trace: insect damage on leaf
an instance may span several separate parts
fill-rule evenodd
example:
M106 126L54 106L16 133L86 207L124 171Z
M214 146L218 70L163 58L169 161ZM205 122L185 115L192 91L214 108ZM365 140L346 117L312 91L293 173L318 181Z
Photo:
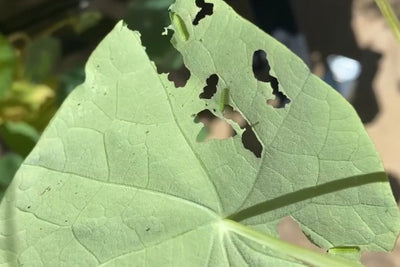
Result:
M215 139L221 140L228 139L236 135L236 133L231 125L227 123L224 119L219 118L213 114L210 110L204 109L195 116L194 123L199 123L200 122L204 124L196 138L196 142L205 142L210 140Z
M273 94L275 97L275 99L268 99L267 102L270 105L276 108L282 108L291 102L289 98L281 91L279 89L279 84L278 79L270 74L271 68L268 61L266 52L263 50L256 50L253 55L253 72L256 79L260 81L270 83L273 90Z
M245 148L253 152L253 153L257 158L261 158L262 153L263 149L262 145L254 132L251 126L247 124L245 128L245 130L242 135L242 141Z
M221 139L219 140L227 139L234 136L239 133L241 137L244 148L249 150L258 158L260 158L263 150L261 142L257 137L248 121L230 105L229 88L224 88L218 95L219 99L218 101L218 111L223 114L220 118L213 114L210 110L206 109L198 113L194 122L202 121L205 125L200 131L196 139L199 142L203 142L212 139ZM211 74L206 80L206 85L203 90L199 95L200 99L210 100L216 97L217 88L219 80L219 76L216 74ZM243 130L235 131L232 126L235 123ZM212 133L220 131L219 137L215 138L215 134ZM215 108L213 112L217 111Z
M168 80L174 83L174 86L177 88L184 87L187 83L191 76L191 73L189 69L183 64L182 64L181 68L176 70L170 70L168 74Z
M200 9L200 10L196 15L195 19L193 21L193 25L198 25L200 21L206 17L207 16L211 16L213 13L214 4L205 2L205 0L196 0L196 4Z
M165 74L159 74L143 48L139 34L119 23L94 52L87 65L87 79L66 100L19 171L0 206L0 231L3 235L0 251L0 262L10 265L42 263L71 266L83 265L212 266L246 265L275 266L301 265L322 266L355 266L335 256L317 253L291 245L277 238L276 222L289 214L319 247L324 248L344 245L359 246L361 250L391 250L399 230L399 212L392 196L378 155L356 114L349 104L319 79L311 74L304 64L281 44L238 15L222 0L208 0L213 6L213 15L192 26L193 19L200 11L193 0L177 0L172 7L175 48L180 52L191 75L184 88L176 89ZM280 86L291 102L287 108L273 109L264 102L273 95L273 86L255 79L251 70L253 53L261 48L268 53L271 73L279 79ZM238 135L223 141L215 140L204 142L209 131L192 120L200 112L229 124ZM209 76L218 75L217 89L211 99L199 99ZM259 158L247 150L241 139L252 134L259 142ZM227 110L242 114L241 122L231 118ZM44 188L53 184L52 190L40 195ZM53 186L61 180L63 187Z
M203 92L198 96L202 99L210 99L213 97L217 90L217 86L219 79L218 75L216 74L211 74L208 79L207 77L206 83L207 85L203 88Z

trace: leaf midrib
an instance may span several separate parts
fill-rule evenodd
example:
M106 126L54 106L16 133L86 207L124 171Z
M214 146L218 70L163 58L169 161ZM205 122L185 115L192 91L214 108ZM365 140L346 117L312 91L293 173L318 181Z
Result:
M195 157L199 163L203 171L206 175L208 179L207 179L212 189L218 205L218 210L215 212L220 215L223 211L221 199L218 193L216 186L212 180L212 179L204 163L191 144L188 138L185 134L178 121L172 104L170 96L167 91L162 80L155 67L155 65L151 64L150 58L149 60L149 64L157 77L159 80L161 88L162 87L165 94L167 98L171 113L172 116L176 125L185 141L187 145L190 149L192 153Z

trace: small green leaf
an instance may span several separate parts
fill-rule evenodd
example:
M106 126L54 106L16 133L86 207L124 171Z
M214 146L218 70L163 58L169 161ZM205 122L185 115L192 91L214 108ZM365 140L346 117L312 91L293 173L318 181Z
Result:
M45 81L46 77L48 79L61 55L61 43L58 39L51 37L40 37L32 42L28 47L26 52L25 59L25 77L31 81L39 83Z
M210 133L207 127L202 127L197 136L196 139L197 142L202 142L206 141L206 140Z
M2 198L6 189L10 183L16 172L20 166L23 160L24 159L20 156L14 153L9 153L9 154L1 156L0 159L0 202Z
M95 11L89 11L81 14L75 19L73 24L72 25L74 29L77 34L81 34L91 28L95 26L101 20L102 16L103 15L99 12Z
M25 81L15 81L10 92L2 99L0 99L0 122L3 123L9 121L17 122L22 121L26 122L33 126L41 132L54 114L55 108L54 104L55 94L54 90L47 85L30 83Z
M16 63L16 55L14 49L4 36L0 34L0 97L2 97L7 91L11 89L11 86L14 78L14 74Z
M39 138L39 133L33 127L26 123L22 122L7 122L0 126L0 135L2 140L10 149L24 158L28 155L35 145Z

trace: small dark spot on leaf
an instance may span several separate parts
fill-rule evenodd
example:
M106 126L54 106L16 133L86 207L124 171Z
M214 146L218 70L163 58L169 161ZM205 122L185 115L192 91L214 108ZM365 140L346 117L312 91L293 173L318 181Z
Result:
M150 229L148 226L145 230L146 230L147 233L148 231L149 233Z
M82 104L80 103L76 104L79 106Z
M279 89L279 82L276 77L272 76L270 73L271 68L267 59L267 53L263 50L256 50L253 55L253 72L256 79L260 81L270 83L273 90L274 99L268 99L266 103L276 108L284 108L286 104L290 104L290 99L281 91Z
M30 209L31 207L32 206L27 206L27 209Z
M212 3L208 3L203 0L196 0L196 3L197 7L201 8L199 12L197 14L193 22L193 25L198 25L200 21L208 15L209 16L213 14L213 9L214 5Z
M51 191L51 187L49 185L48 187L44 189L44 191L39 195L44 195L46 193Z
M67 220L63 221L66 223L69 221Z
M148 134L150 131L148 130L144 133Z
M207 77L206 83L207 85L203 88L203 92L198 96L202 99L210 99L213 97L217 90L217 86L219 79L218 75L216 74L211 74L208 79Z

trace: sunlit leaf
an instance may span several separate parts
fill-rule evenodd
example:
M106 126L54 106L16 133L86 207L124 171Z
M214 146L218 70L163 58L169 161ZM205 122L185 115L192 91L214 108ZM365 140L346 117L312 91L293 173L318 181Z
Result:
M86 66L86 81L71 93L17 173L0 207L0 231L3 235L0 247L0 263L58 266L303 266L357 266L357 262L343 260L338 252L344 247L362 252L367 250L386 251L394 246L400 226L398 211L379 157L354 110L339 94L311 73L301 61L284 46L238 15L222 1L213 0L203 18L197 14L200 10L194 1L178 0L171 10L175 32L173 43L182 55L192 75L184 88L176 88L164 75L159 75L141 43L140 34L119 23L94 52ZM225 140L195 141L204 125L195 122L196 114L206 109L227 123L235 124L222 116L221 103L241 113L247 121L246 129ZM291 245L278 239L277 225L284 216L292 216L314 243L335 253L324 255ZM255 77L252 64L254 52L265 50L270 67L265 82ZM217 92L209 99L199 98L211 75L218 75ZM242 137L251 131L263 150L257 155L243 144ZM267 101L287 99L279 105L271 106Z

